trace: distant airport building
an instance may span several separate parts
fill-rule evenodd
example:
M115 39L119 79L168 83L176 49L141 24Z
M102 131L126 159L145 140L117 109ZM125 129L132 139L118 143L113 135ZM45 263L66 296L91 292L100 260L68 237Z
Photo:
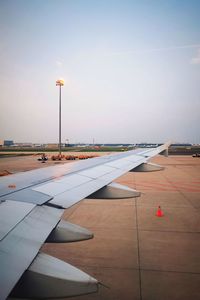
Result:
M190 147L193 145L190 143L178 143L176 144L171 144L170 148L171 147Z
M15 145L16 147L27 148L32 148L33 147L33 143L16 143Z
M42 148L46 146L43 144L35 143L37 144L33 144L33 147L36 148Z
M7 146L5 147L9 146L13 146L14 144L13 140L4 140L4 146Z
M58 144L56 143L49 143L45 145L45 148L50 149L54 149L58 148Z

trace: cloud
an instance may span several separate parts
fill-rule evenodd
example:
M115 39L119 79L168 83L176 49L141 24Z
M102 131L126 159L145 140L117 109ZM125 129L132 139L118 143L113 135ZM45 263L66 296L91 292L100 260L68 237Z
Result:
M200 64L200 48L199 48L196 54L196 56L191 59L191 64L196 64L194 65Z

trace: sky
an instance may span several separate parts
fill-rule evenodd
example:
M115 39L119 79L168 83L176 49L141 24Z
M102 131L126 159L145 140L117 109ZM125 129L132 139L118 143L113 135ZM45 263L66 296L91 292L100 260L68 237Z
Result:
M51 143L58 143L58 121L59 89L54 82L61 77L66 81L62 89L62 141L72 143L115 143L162 142L166 141L200 143L200 17L200 0L194 0L130 0L58 0L0 0L0 139L10 139L16 142Z

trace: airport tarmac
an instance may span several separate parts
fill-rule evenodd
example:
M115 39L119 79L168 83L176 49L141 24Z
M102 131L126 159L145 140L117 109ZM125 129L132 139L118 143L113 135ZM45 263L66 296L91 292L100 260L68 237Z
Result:
M200 159L187 156L172 156L167 157L157 156L152 161L166 167L164 171L144 173L129 172L115 181L143 192L140 198L121 200L92 200L86 199L65 212L63 218L71 222L87 228L94 233L94 238L91 240L67 244L45 244L42 250L49 254L61 259L81 269L99 280L104 285L100 285L98 293L85 296L69 298L67 299L88 300L92 299L115 300L189 300L200 300L200 218L199 214L200 208ZM43 164L36 162L36 157L26 157L21 160L15 160L13 172L17 172L17 163L20 171L25 170L36 165L41 166L48 166L50 162ZM158 218L155 213L160 205L165 216ZM12 160L9 164L7 159L7 169L12 173ZM0 163L0 171L4 167L5 159L1 158Z

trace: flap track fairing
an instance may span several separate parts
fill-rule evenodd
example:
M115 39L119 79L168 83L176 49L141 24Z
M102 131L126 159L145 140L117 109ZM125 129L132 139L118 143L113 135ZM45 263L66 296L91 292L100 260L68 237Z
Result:
M87 197L87 198L92 199L118 199L131 198L140 197L141 193L135 190L123 185L116 183L112 183L100 189L96 192Z
M46 241L46 242L51 243L64 243L80 241L87 240L93 238L93 233L86 229L80 226L61 220L58 224L53 230L48 237Z
M131 170L129 171L132 172L150 172L159 171L164 169L165 168L161 166L156 164L150 163L142 163L142 164Z
M82 295L97 292L98 288L98 281L92 277L82 271L63 261L43 253L39 253L38 255L29 268L23 275L20 280L15 287L10 296L20 298L40 299L53 298L61 298Z

